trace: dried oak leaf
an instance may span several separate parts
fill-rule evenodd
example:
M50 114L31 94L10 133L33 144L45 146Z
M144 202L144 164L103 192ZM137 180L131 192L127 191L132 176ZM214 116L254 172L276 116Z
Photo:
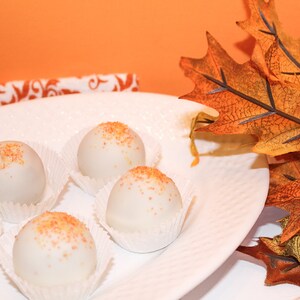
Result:
M274 285L282 283L288 283L293 284L300 285L300 263L294 257L281 255L282 251L282 247L278 246L277 242L272 239L266 238L260 238L256 246L252 247L239 246L237 250L243 253L251 256L260 260L264 262L267 268L267 273L265 281L265 285Z
M298 235L288 240L285 244L285 255L293 256L293 257L297 259L298 262L300 262L300 236Z
M294 39L286 34L283 30L278 18L275 7L275 0L270 0L267 2L264 0L248 0L248 5L250 9L250 17L248 20L241 22L237 22L237 24L255 38L257 44L253 53L252 59L268 77L274 80L286 81L293 82L300 85L300 39Z
M281 252L279 253L275 251L276 253L281 254L287 256L292 256L297 259L298 262L300 262L300 236L296 234L296 235L289 239L285 242L283 243L281 238L281 234L273 238L273 244L277 243L278 247L277 249L281 249ZM287 226L290 218L289 216L286 216L279 221L283 230Z
M268 154L274 156L296 151L300 149L300 107L298 103L300 99L300 87L292 83L284 83L277 81L273 81L268 78L250 61L243 64L239 64L234 61L211 35L207 32L208 46L208 51L204 58L200 59L186 58L181 58L180 64L186 76L193 80L195 87L191 93L181 97L195 101L216 109L219 113L218 121L198 130L207 131L217 134L251 134L257 136L258 141L253 150L256 152Z
M286 160L286 162L278 164L270 164L270 187L268 195L266 202L266 206L274 206L285 210L290 213L288 220L283 227L283 232L281 238L281 243L286 242L300 232L300 160L300 156L299 152L298 152L285 155L280 158Z
M282 155L276 157L271 161L269 165L270 173L270 185L269 194L277 193L277 189L282 189L282 187L295 181L300 179L300 152L293 152L295 153L290 153ZM270 201L272 199L267 199Z
M299 234L300 230L300 198L294 198L294 199L286 201L276 202L276 203L272 205L285 210L290 213L289 216L288 221L286 225L283 230L280 241L283 243L287 241L296 235Z

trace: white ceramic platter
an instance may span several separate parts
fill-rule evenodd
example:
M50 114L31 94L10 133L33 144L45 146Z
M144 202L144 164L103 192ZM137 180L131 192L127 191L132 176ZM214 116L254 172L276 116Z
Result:
M134 129L146 132L158 140L162 147L162 158L159 167L177 172L191 179L197 186L197 198L193 204L181 234L176 241L164 250L148 254L136 254L128 252L114 245L114 260L102 284L91 299L158 299L162 300L178 299L210 275L230 256L252 227L263 208L269 185L269 173L265 157L252 153L246 145L251 144L251 139L243 137L215 137L203 134L197 142L203 155L198 166L191 168L192 157L189 150L189 129L191 118L205 108L199 104L164 95L144 93L103 93L97 94L64 96L26 102L0 107L0 140L30 140L39 142L60 152L69 138L84 128L105 121L120 121L126 123ZM71 180L59 199L59 203L54 209L76 214L92 215L94 198L81 191ZM26 299L0 270L0 299L11 300ZM4 224L4 229L10 228L9 224Z

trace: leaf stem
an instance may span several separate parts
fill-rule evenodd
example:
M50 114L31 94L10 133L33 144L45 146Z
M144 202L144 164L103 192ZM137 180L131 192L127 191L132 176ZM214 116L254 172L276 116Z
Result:
M263 33L273 35L279 46L289 59L299 68L300 68L300 64L296 59L288 50L285 46L282 41L279 37L277 32L276 27L274 23L273 22L271 26L270 24L267 20L262 11L259 8L259 13L261 18L266 26L268 28L270 32L268 32L264 30L258 30Z
M300 75L300 72L281 72L281 74L290 75Z

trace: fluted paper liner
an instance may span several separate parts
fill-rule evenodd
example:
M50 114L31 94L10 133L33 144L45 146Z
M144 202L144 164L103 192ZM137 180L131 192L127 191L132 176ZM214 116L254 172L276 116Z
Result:
M82 130L72 137L66 144L62 151L62 157L66 165L69 170L69 174L76 184L84 191L93 196L95 196L99 189L116 178L117 177L113 177L104 179L97 179L86 176L81 173L78 166L77 155L78 149L81 142L84 137L88 132L95 127L90 127ZM157 140L148 134L147 133L139 132L133 129L139 135L142 140L144 144L146 156L146 160L145 165L148 166L153 167L157 165L160 159L161 151L160 145Z
M44 287L33 285L19 277L14 271L12 253L15 237L22 227L23 226L17 226L10 231L3 234L0 238L0 263L6 273L24 295L32 300L85 300L98 288L105 276L104 275L112 258L112 242L106 232L101 228L94 221L86 220L83 218L77 218L80 220L87 226L95 242L97 254L97 264L96 269L90 277L85 280L66 285L48 287Z
M28 141L23 141L28 145L34 149L42 160L46 175L46 187L41 200L35 204L24 204L9 202L0 201L0 217L2 217L3 221L14 223L18 223L24 220L39 214L47 210L49 210L55 205L57 198L63 189L68 179L68 173L66 168L62 160L57 153L43 145L36 143Z
M156 227L152 230L132 232L133 233L122 232L115 230L106 223L106 211L108 199L115 182L111 182L103 187L96 195L95 210L99 222L109 233L117 244L129 251L140 253L146 253L155 251L163 248L169 245L177 238L180 233L186 217L188 209L194 197L195 192L195 188L190 181L176 174L167 174L175 183L181 195L183 204L181 210L170 220Z

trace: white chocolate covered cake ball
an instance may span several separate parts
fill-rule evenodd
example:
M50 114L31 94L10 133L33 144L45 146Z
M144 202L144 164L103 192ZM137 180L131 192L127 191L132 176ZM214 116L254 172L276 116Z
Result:
M180 193L172 179L168 177L156 168L139 166L130 170L126 173L117 181L112 190L109 197L107 206L106 217L107 224L111 227L121 232L130 232L150 230L163 223L167 222L179 212L182 207L182 201Z
M89 231L85 225L77 219L72 216L62 212L45 212L27 223L20 231L16 237L13 248L13 261L15 273L22 278L32 284L40 286L48 286L63 285L80 281L87 279L94 271L97 263L95 243Z
M92 178L101 179L108 179L108 178L121 175L129 169L139 165L145 164L145 151L143 142L137 133L136 133L125 124L118 122L109 122L100 124L86 135L81 142L78 151L78 166L81 173Z
M46 177L42 161L36 152L31 147L24 143L17 141L4 141L0 143L0 201L5 201L23 204L34 204L40 201L42 197L46 184Z

